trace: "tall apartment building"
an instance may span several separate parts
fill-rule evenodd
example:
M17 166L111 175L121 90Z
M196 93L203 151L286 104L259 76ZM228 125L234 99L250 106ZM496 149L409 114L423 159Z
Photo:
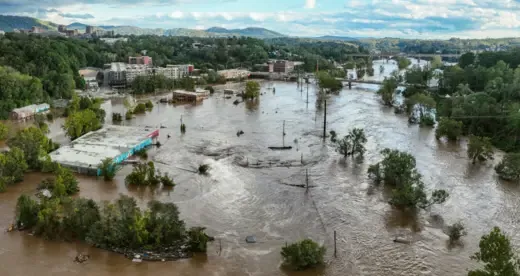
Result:
M152 66L152 58L148 56L142 56L138 57L129 57L129 59L128 63L131 64L144 65L148 66Z
M176 67L168 66L164 68L154 68L155 72L155 74L159 74L164 76L167 78L172 79L176 79L180 78L180 76L179 69Z
M58 27L58 31L61 32L66 32L67 31L67 27L64 25L59 25Z
M125 63L117 62L113 62L115 63L111 63L110 70L108 74L109 81L109 85L112 86L125 86L127 81L126 78L126 65Z
M94 29L94 27L92 26L86 26L86 34L92 34Z
M126 67L126 81L127 85L130 85L137 76L147 76L153 74L154 69L150 68L145 65L137 64L128 64Z

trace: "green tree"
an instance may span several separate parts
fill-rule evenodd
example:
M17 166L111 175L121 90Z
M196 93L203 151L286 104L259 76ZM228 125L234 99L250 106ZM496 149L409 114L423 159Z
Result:
M38 218L37 216L39 211L39 206L37 202L29 197L28 195L23 194L18 197L16 207L16 225L18 229L29 229L36 225Z
M35 235L41 236L47 239L52 240L61 238L63 233L63 227L62 220L63 208L61 204L59 198L54 198L50 199L45 199L41 202L39 210L37 216L37 222L34 228Z
M246 85L244 96L245 99L253 99L258 97L259 96L260 88L260 84L259 86L258 82L252 81L248 81L247 80Z
M362 157L365 151L364 145L367 141L365 134L363 129L359 128L355 128L350 130L348 135L346 135L343 139L336 141L337 145L337 151L345 157L352 155L353 158L356 154L357 155Z
M446 136L449 140L453 141L457 140L460 135L461 137L462 131L462 122L451 119L450 118L442 117L439 122L437 126L435 134L436 138L436 139L440 139L441 137Z
M145 104L145 106L147 110L151 110L153 107L154 106L152 102L150 101L152 100L148 100Z
M408 58L404 57L398 57L397 60L399 70L402 70L407 68L411 63L411 62Z
M110 181L115 177L116 169L112 159L110 158L106 158L102 160L101 164L99 164L98 168L101 172L101 174L99 175L103 176L104 180L106 181Z
M342 82L338 80L325 71L321 71L317 73L317 79L319 87L327 93L331 92L336 93L340 91L343 87Z
M432 112L436 106L436 103L432 96L422 93L417 93L406 99L405 103L407 107L407 112L410 118L409 121L413 122L417 122L417 117L414 111L418 111L420 125L433 126L435 122L433 118Z
M192 227L187 231L189 248L191 252L206 252L207 250L207 242L209 241L209 237L204 232L205 228L203 227Z
M24 154L25 159L28 165L29 169L36 170L40 170L43 164L43 160L45 160L48 153L52 149L50 141L40 129L32 126L31 127L25 128L19 131L12 137L7 141L7 145L11 148L18 148L22 150Z
M90 230L90 227L96 223L100 220L100 212L99 207L96 202L91 199L79 198L78 199L74 199L69 202L67 208L65 208L64 212L63 225L65 234L66 232L67 239L72 240L77 239L84 240Z
M377 92L377 93L381 95L382 100L384 104L388 106L392 106L394 101L394 94L398 84L397 80L394 78L385 78L381 87Z
M96 113L90 109L86 109L81 111L75 112L71 114L67 118L63 127L69 137L74 140L87 133L93 131L100 129L102 125L102 123L96 115Z
M138 104L137 104L132 113L134 114L138 114L145 113L146 111L146 105L144 103L140 103Z
M412 84L417 85L422 87L426 87L428 83L432 76L432 72L429 68L425 67L422 67L418 65L415 65L405 71L405 79L408 84Z
M499 177L505 180L516 180L520 179L520 154L516 153L507 153L503 158L499 164L495 166L495 170Z
M18 148L14 147L4 154L0 154L0 191L5 191L6 185L10 185L23 180L24 174L28 168L24 155L23 151Z
M480 137L471 135L469 141L467 151L468 157L472 159L472 163L475 164L477 160L484 161L489 159L493 159L493 147L491 143L491 139L487 137Z
M459 65L461 68L465 68L470 65L473 65L475 61L475 54L472 52L466 52L468 53L464 53L459 59Z
M467 231L466 231L464 226L461 222L458 222L451 225L448 227L448 234L450 242L450 243L454 243L460 240L460 238L467 235Z
M8 127L5 124L1 123L0 124L0 141L7 139L9 131Z
M472 258L473 259L484 264L483 269L472 270L468 272L468 276L496 276L501 275L516 276L520 275L518 268L519 261L516 256L509 239L498 227L494 227L492 231L487 235L482 235L479 245L480 250L473 255Z
M283 260L284 264L293 268L297 270L302 270L318 266L324 264L324 256L326 251L325 247L321 246L312 240L310 239L304 239L304 240L282 247L281 253Z
M415 158L409 154L395 150L385 149L381 152L384 158L381 162L371 165L368 170L369 176L376 184L382 183L393 188L390 202L393 206L404 209L413 209L420 208L425 209L434 204L440 204L446 201L449 195L445 190L437 190L433 191L429 199L424 189L424 185L421 179L423 177L417 171Z
M432 59L430 67L433 69L438 69L442 67L443 65L441 56L437 55L435 55Z

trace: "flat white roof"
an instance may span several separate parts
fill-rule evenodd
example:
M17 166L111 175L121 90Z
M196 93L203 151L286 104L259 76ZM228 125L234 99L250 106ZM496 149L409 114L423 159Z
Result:
M109 125L99 130L88 133L67 145L66 144L50 154L52 160L64 165L87 168L90 167L96 168L104 158L114 158L136 147L151 136L157 129L151 128L142 128L118 126L114 125Z

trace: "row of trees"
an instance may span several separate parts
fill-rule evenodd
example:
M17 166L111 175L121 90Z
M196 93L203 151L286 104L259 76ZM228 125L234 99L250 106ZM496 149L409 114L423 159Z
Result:
M176 252L183 245L189 245L188 250L194 252L205 251L208 238L201 227L186 229L185 223L179 217L178 207L172 203L162 203L154 200L149 202L147 210L141 210L134 199L123 195L114 202L104 202L101 206L91 199L65 197L54 194L52 198L42 198L39 202L26 195L21 195L18 199L16 207L16 224L19 229L30 230L36 235L53 240L84 241L97 247L112 250L141 250L161 252Z

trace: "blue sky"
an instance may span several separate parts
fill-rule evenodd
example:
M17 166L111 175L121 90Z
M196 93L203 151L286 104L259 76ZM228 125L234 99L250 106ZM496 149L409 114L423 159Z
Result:
M443 38L459 37L464 38L506 37L520 37L520 0L0 0L0 13L4 14L32 16L57 23L68 24L76 21L88 24L101 25L130 25L151 28L183 28L206 29L214 26L228 28L262 27L293 36L314 36L329 35L363 37Z

